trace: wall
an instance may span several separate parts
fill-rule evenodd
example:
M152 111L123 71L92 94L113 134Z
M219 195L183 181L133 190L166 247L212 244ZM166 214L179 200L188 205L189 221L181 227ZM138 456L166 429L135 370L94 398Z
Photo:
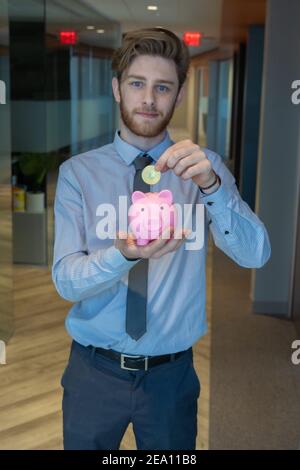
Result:
M188 139L196 140L196 127L197 123L196 116L197 99L196 86L196 69L192 66L189 71L189 75L188 79L186 83L185 95L182 102L176 109L174 113L173 117L170 122L169 129L171 137L172 138L177 141L184 139Z
M256 211L268 230L272 247L272 255L270 260L264 268L252 272L252 284L251 295L253 302L253 307L256 312L261 313L289 316L292 284L292 270L296 233L295 229L297 208L298 164L300 151L299 142L300 106L293 105L291 101L291 83L296 79L300 79L300 63L299 59L300 41L299 21L300 13L300 2L296 0L291 0L287 3L283 0L273 0L268 3L265 43L262 100L258 169L257 178Z

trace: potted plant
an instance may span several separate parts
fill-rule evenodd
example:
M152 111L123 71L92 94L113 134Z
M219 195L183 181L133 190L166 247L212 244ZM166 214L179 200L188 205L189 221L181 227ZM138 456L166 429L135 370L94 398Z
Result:
M43 212L45 207L45 195L44 188L45 178L48 172L57 168L58 164L58 156L45 153L24 153L19 156L18 165L20 170L23 175L30 178L30 184L31 190L26 192L26 210L30 212Z

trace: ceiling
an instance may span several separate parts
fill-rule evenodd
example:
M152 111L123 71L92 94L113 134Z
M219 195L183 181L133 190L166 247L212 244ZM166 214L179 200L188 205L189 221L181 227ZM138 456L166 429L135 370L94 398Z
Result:
M203 33L202 45L198 48L190 48L191 56L214 48L218 45L220 36L222 9L222 0L46 0L46 9L47 31L57 34L63 28L76 28L82 40L86 43L108 47L113 45L118 28L117 24L120 24L122 32L152 26L161 26L172 30L181 38L184 31L199 31ZM10 0L11 8L10 12L14 17L19 19L23 18L37 20L44 14L42 0L15 0ZM147 5L157 5L158 11L147 10ZM95 26L94 31L88 31L86 26ZM104 33L100 34L95 31L99 29L105 29Z
M168 27L175 31L182 32L186 30L201 30L209 36L219 36L220 28L222 0L81 0L81 3L88 5L96 11L116 21L120 22L124 31L149 26L159 26ZM151 11L147 10L147 5L154 5L158 6L158 11Z
M120 23L122 32L145 27L152 27L159 26L173 30L180 38L185 31L200 31L204 35L201 48L190 48L191 56L216 47L220 37L222 6L222 0L81 0L81 3L87 5L93 9L98 13ZM158 11L148 11L147 5L157 5Z
M248 28L251 25L264 24L266 19L267 0L243 0L243 2L240 0L223 0L222 22L221 33L221 38L222 44L227 43L232 43L245 42L247 38Z

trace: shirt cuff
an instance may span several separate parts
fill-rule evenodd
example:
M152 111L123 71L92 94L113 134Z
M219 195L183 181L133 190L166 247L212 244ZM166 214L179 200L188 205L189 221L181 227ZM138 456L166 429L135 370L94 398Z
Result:
M232 197L233 193L230 189L226 188L221 180L219 188L211 194L204 194L199 190L201 198L201 202L205 205L209 213L213 215L214 214L222 213L227 207L228 203Z
M129 267L137 263L140 259L129 260L129 259L124 257L120 250L115 247L116 246L110 246L105 252L103 257L103 261L113 268L120 268L128 266Z

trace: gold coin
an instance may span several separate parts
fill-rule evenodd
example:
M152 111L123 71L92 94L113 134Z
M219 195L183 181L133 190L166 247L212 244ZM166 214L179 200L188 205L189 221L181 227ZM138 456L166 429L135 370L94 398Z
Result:
M161 177L161 172L156 170L155 169L154 165L147 165L143 170L141 175L143 180L146 184L152 185L158 183Z

